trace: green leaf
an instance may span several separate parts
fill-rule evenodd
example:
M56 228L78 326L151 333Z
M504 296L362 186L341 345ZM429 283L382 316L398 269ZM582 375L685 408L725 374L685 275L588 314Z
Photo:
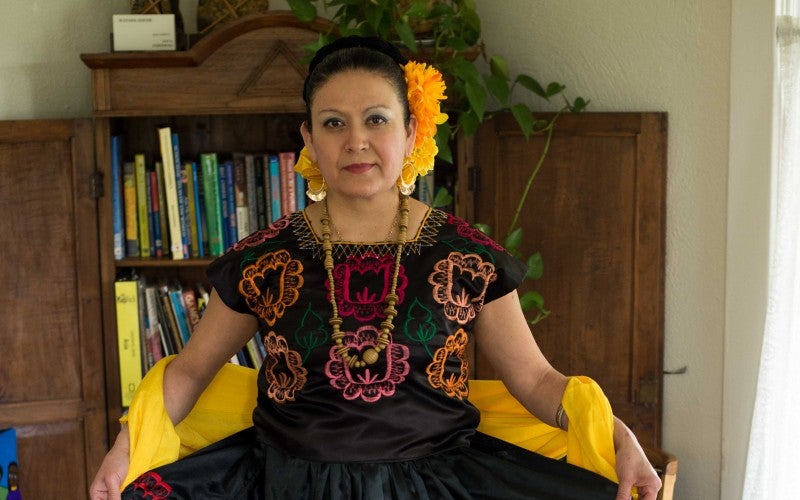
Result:
M522 227L518 227L511 231L505 239L503 245L510 253L518 249L522 241L522 237L523 233Z
M532 111L524 104L519 103L512 106L511 109L512 114L515 118L526 139L528 139L532 132L534 124L534 117Z
M544 299L542 295L538 292L534 291L529 291L520 296L520 305L523 310L527 311L533 308L537 309L542 310L544 306Z
M506 60L500 56L495 55L490 57L490 66L491 74L504 78L505 80L509 80L509 74L508 65Z
M287 0L287 4L298 19L304 22L312 22L317 16L317 10L314 4L309 0Z
M584 110L588 104L588 101L584 100L585 99L581 97L577 97L571 106L571 111L576 112L580 112Z
M458 124L461 129L466 136L470 136L474 135L481 122L481 120L476 116L472 110L458 114Z
M543 274L543 260L540 252L536 252L529 257L527 261L528 270L526 276L528 278L533 280L537 280L541 278Z
M473 223L472 226L488 236L491 236L492 231L490 226L486 224L482 223Z
M414 34L409 24L403 21L399 21L395 26L395 29L399 37L401 42L413 52L417 53L417 45Z
M546 92L539 82L533 78L525 74L521 74L516 77L515 81L520 84L525 88L529 90L535 94L545 99L548 99L548 96Z
M548 86L546 92L548 97L555 95L562 92L566 87L566 86L557 82L551 82Z
M486 107L487 96L486 91L482 86L470 82L466 82L466 95L472 111L475 115L477 117L482 120Z
M465 82L471 82L477 85L481 85L481 77L475 65L471 62L462 57L456 57L447 62L447 67L454 76Z
M451 129L450 123L446 122L437 126L436 134L434 138L438 149L437 157L451 164L454 163L450 147Z
M492 74L493 75L485 75L484 78L487 87L492 95L499 101L502 106L506 106L510 95L510 88L507 80L501 76Z
M427 4L427 0L416 0L410 3L410 5L404 14L410 18L424 18L428 13Z
M453 197L445 187L441 187L436 193L433 202L433 207L437 208L444 207L448 206L453 203Z

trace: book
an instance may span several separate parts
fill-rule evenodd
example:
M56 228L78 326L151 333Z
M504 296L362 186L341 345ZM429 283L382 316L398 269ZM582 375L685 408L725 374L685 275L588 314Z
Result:
M125 226L124 207L122 185L122 168L121 137L118 135L111 135L110 152L111 161L110 168L111 181L112 215L114 259L118 260L125 257Z
M181 334L170 295L170 290L168 285L160 285L158 289L158 297L161 303L161 312L163 316L162 324L167 328L169 336L175 348L175 353L179 353L185 343Z
M171 301L172 309L182 341L182 345L185 346L189 339L192 333L185 305L183 299L182 290L179 285L172 285L168 291L169 297Z
M187 214L186 184L187 182L185 166L182 162L178 134L174 132L171 134L173 154L173 160L176 171L176 183L180 224L184 258L189 258L191 254L191 239L189 223L189 218Z
M223 239L223 251L227 250L234 242L231 242L230 219L231 218L229 200L230 196L226 170L225 161L218 162L218 183L220 195L220 211L222 219L222 226L221 230Z
M202 204L203 196L202 174L199 167L196 162L191 162L191 182L193 186L194 212L198 243L197 254L198 257L204 257L206 253L207 241L204 212Z
M205 207L205 219L208 235L209 254L214 257L222 255L225 249L224 243L222 210L220 197L219 174L216 155L215 153L202 153L201 158L202 179L204 188L203 192Z
M270 209L271 217L270 222L273 222L279 219L283 214L281 204L281 192L280 169L278 157L277 155L269 155L268 169L269 175L268 177L270 186Z
M159 161L155 161L155 167L157 184L156 186L157 190L158 216L159 221L158 225L161 233L161 246L162 252L159 256L167 255L170 251L170 246L169 225L168 216L166 208L165 185L164 178L163 163Z
M145 158L144 154L139 153L134 156L134 163L136 187L138 234L139 256L147 258L151 256L150 249L150 233L147 194L147 180Z
M0 430L0 499L4 500L9 499L18 499L22 498L19 481L20 473L20 469L18 461L18 448L17 433L15 428L5 428Z
M263 357L261 356L261 352L258 347L258 343L260 342L260 337L258 332L247 342L246 347L249 358L251 367L258 369L263 362Z
M227 199L228 227L228 247L233 246L238 240L238 235L236 209L234 166L233 160L227 160L222 164L225 172L224 178L225 188L228 194Z
M245 155L241 153L234 153L233 158L233 183L235 203L236 233L235 241L239 241L250 234L250 223L248 193Z
M158 313L158 301L154 285L146 285L144 289L145 305L147 321L146 340L151 358L148 369L152 367L158 361L163 358L166 348L163 344L163 336L161 322Z
M199 309L197 303L197 299L195 291L188 287L185 287L181 290L183 303L186 313L186 315L191 332L194 332L201 318Z
M153 242L153 255L157 257L163 256L164 250L162 235L162 221L161 204L158 183L159 185L158 173L154 167L148 172L150 196L149 198L150 206L150 224L152 228Z
M422 202L430 206L433 206L435 197L434 176L433 171L428 174L417 178L417 184L416 188L417 198Z
M301 210L305 208L307 204L307 201L305 185L305 180L300 173L295 172L296 194L297 201L296 202L296 209Z
M139 252L138 233L136 181L134 162L125 162L123 165L123 195L125 219L125 252L127 257L139 257Z
M174 163L172 140L172 135L170 127L163 127L158 129L163 172L165 198L168 221L170 245L170 252L172 259L181 260L186 257L183 250L183 239L179 208L177 184L176 167Z
M255 197L256 213L255 225L253 231L267 227L268 219L268 178L265 174L265 165L266 157L263 155L256 155L254 158Z
M191 256L195 258L200 256L199 246L200 244L200 234L198 230L197 205L195 196L196 188L195 183L196 179L194 162L184 162L182 173L182 179L185 179L185 195L187 208L186 213L189 227L190 241L189 247Z
M246 236L259 229L258 217L257 181L255 156L252 154L245 154L245 171L247 195L248 229Z
M141 381L143 374L142 369L141 332L139 304L139 279L128 278L115 281L115 294L117 329L118 356L121 396L121 404L124 408L129 406L135 391Z
M294 166L295 164L295 153L290 151L279 152L280 179L281 193L281 208L283 214L290 214L297 210L297 201Z

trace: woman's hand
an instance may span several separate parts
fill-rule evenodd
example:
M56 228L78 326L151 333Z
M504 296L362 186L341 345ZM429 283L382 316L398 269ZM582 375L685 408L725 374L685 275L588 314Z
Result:
M631 488L636 486L640 500L655 500L662 485L658 475L650 463L634 435L620 420L615 418L615 428L614 437L616 452L616 470L619 481L619 487L616 500L629 500L631 496Z
M90 487L89 492L91 500L117 500L121 498L120 488L127 474L130 465L129 458L129 440L127 427L124 427L118 435L114 445L105 457Z

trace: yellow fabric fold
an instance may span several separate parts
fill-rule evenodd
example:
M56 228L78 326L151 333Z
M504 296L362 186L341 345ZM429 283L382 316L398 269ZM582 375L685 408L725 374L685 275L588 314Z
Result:
M252 412L256 404L256 370L230 364L223 367L182 422L175 427L164 409L163 388L164 369L175 356L170 356L158 362L145 376L135 394L128 413L120 420L128 426L130 438L130 466L123 488L148 470L174 461L252 425ZM586 377L571 377L562 402L570 421L568 432L549 426L530 414L507 390L500 380L470 380L470 400L481 412L480 431L552 458L566 458L569 463L591 470L617 483L613 442L613 418L609 404L598 384Z

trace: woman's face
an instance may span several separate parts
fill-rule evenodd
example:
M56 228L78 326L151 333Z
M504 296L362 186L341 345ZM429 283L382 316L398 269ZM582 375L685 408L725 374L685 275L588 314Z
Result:
M402 107L396 92L384 77L363 70L351 70L334 75L316 91L311 106L312 133L304 123L301 131L310 155L319 165L329 191L353 197L367 198L393 190L400 175L404 159L413 149L416 119L412 116L409 128L405 126Z

